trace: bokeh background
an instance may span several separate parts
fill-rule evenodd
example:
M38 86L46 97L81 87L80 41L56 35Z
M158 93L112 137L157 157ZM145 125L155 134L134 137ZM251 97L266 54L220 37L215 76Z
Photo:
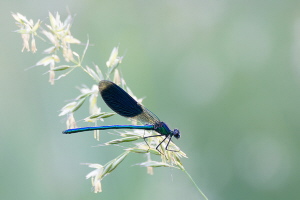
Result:
M1 107L0 116L1 129L0 142L1 157L0 166L0 199L118 199L143 200L162 199L202 199L183 172L166 168L155 169L153 176L146 174L146 168L131 165L146 160L142 155L131 155L111 174L103 179L103 193L97 194L92 193L90 180L85 180L85 175L92 170L79 163L105 163L121 153L123 149L116 147L91 147L99 144L90 133L62 136L61 131L65 129L65 118L58 117L59 109L79 93L76 87L82 84L92 85L93 81L86 75L78 71L57 82L53 87L48 82L48 75L42 75L48 68L38 67L24 72L41 58L41 54L21 53L22 42L19 34L11 32L17 28L10 12L19 12L33 19L47 21L48 11L60 13L63 19L67 14L67 8L76 15L71 34L82 41L89 39L94 46L89 47L84 64L104 66L113 47L120 44L120 54L126 53L121 69L127 83L138 97L147 97L143 103L172 127L181 129L182 137L176 143L190 158L182 160L184 165L199 186L210 199L264 199L298 199L300 183L299 163L300 135L300 5L300 1L250 1L216 0L130 1L82 1L78 0L26 1L12 1L0 2L1 44L0 103ZM123 118L116 116L104 124L121 124L126 122ZM84 109L76 115L77 120L84 118L88 112ZM105 143L106 135L103 131L101 140ZM38 50L42 50L42 42L38 41ZM79 121L80 126L87 125Z

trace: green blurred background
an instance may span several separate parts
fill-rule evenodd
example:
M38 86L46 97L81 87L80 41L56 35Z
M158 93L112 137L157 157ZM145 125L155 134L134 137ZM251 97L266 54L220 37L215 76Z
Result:
M121 68L128 85L138 97L147 97L143 103L172 127L181 129L182 138L175 143L190 157L183 160L183 164L209 199L265 199L298 199L300 194L299 150L300 110L300 1L218 1L212 0L174 1L81 1L77 0L27 1L14 1L0 2L1 60L0 86L1 90L1 133L0 137L1 159L0 199L128 199L132 200L173 199L200 199L201 197L185 175L181 171L164 168L155 169L153 176L145 174L147 169L131 165L146 160L142 155L131 155L111 174L103 179L103 192L99 194L92 193L90 180L85 180L85 175L92 170L79 163L105 163L121 153L123 149L115 147L92 148L99 143L93 139L92 133L84 133L73 136L60 134L65 128L65 118L58 117L59 109L69 100L78 95L76 87L84 83L90 85L94 82L83 73L75 72L51 86L48 82L48 75L41 75L48 69L40 67L27 71L23 71L41 59L41 54L21 53L22 43L20 36L12 31L17 29L10 12L19 12L33 19L47 21L48 11L60 13L64 20L67 6L76 16L71 34L82 41L89 39L94 46L89 47L85 61L90 66L94 63L104 66L113 47L120 44L120 54L126 53ZM105 124L127 122L116 116ZM76 114L77 119L81 119L87 115L84 109L81 114ZM107 138L103 132L102 143ZM86 125L79 121L80 126Z

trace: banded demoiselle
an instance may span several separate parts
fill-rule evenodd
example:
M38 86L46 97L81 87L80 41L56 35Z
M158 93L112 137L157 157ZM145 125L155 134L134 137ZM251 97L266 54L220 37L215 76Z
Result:
M173 136L177 139L181 138L180 137L180 133L178 129L171 130L166 123L162 122L158 117L149 110L142 105L136 101L126 92L120 87L114 83L106 80L99 81L99 90L102 97L104 101L113 111L122 116L130 119L138 121L145 125L112 125L106 126L86 127L70 129L63 131L64 134L70 134L79 132L96 130L115 129L133 129L154 130L159 134L150 136L144 138L164 136L166 137L157 145L156 149L159 151L158 148L167 138L169 138L168 142L166 146L166 150L173 151L168 149L169 144Z

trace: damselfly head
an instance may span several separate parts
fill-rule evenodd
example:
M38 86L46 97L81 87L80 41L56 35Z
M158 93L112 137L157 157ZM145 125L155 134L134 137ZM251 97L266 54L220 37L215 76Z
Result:
M180 131L178 129L174 129L173 134L173 136L177 139L181 138L180 137Z

